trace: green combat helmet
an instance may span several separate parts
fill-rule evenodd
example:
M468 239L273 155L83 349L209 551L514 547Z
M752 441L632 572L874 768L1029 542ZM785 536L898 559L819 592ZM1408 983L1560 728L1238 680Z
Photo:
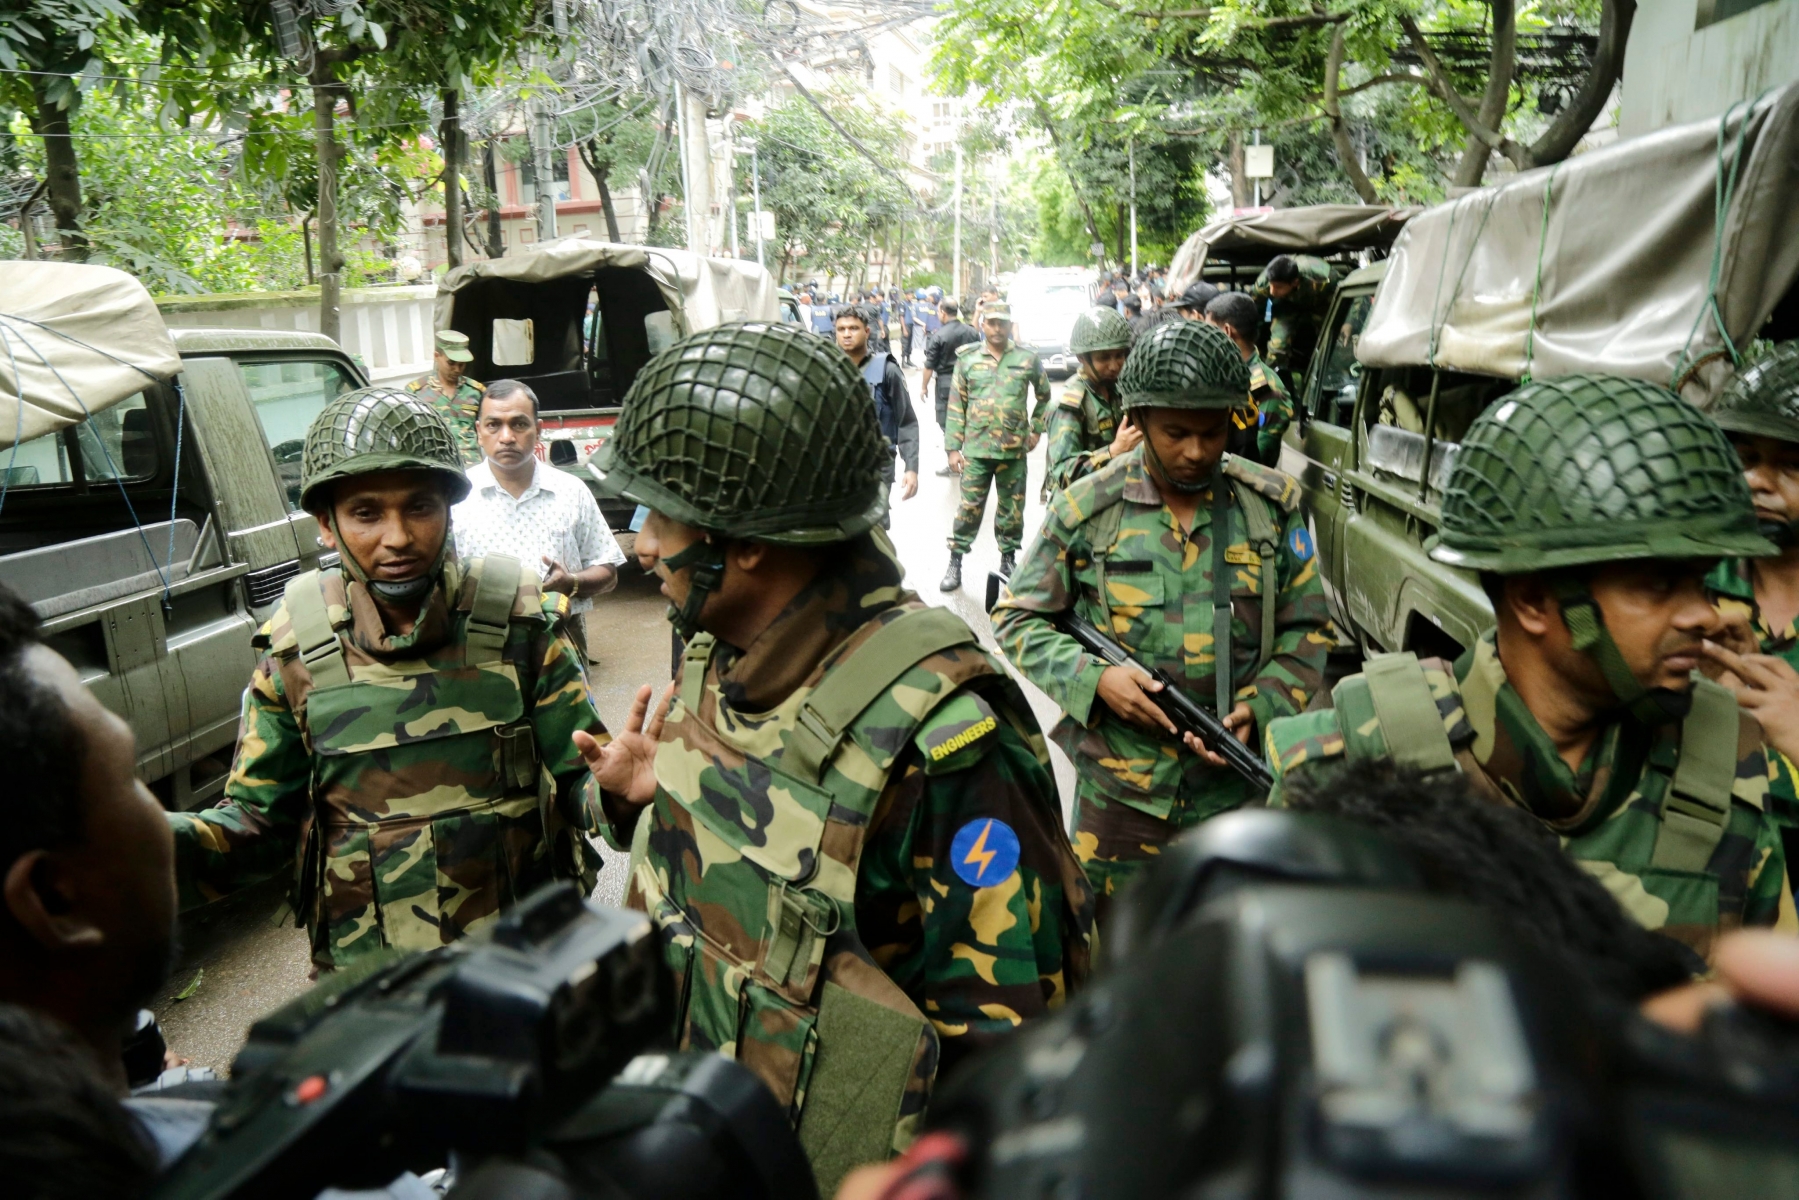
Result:
M1125 410L1160 407L1190 410L1232 410L1249 404L1250 371L1230 338L1215 326L1193 321L1175 321L1156 326L1135 343L1116 384ZM1146 437L1142 450L1168 484L1180 491L1197 492L1212 486L1210 481L1190 485L1177 482L1161 466L1152 441Z
M1749 437L1762 437L1799 444L1799 341L1777 345L1773 351L1744 368L1728 385L1711 411L1712 418L1729 433ZM1760 526L1764 535L1783 548L1799 542L1799 522L1761 521Z
M1636 680L1611 638L1579 568L1632 559L1712 559L1730 556L1767 556L1773 549L1757 530L1752 504L1737 458L1720 427L1669 389L1615 376L1578 374L1527 384L1480 415L1462 442L1446 483L1439 534L1429 552L1434 559L1455 566L1503 575L1548 571L1575 646L1595 657L1617 697L1643 720L1662 721L1681 716L1688 698L1646 689Z
M445 419L429 402L412 393L388 387L368 387L344 393L330 401L309 426L303 448L301 506L310 513L325 517L338 541L344 567L359 582L384 599L401 604L422 599L434 586L450 547L448 535L432 567L417 580L372 582L344 545L331 500L332 484L340 480L387 471L414 470L430 472L442 481L449 504L464 498L470 492L456 440Z
M685 337L658 354L640 371L626 397L614 437L594 455L602 494L628 499L713 535L662 561L671 572L693 565L688 599L671 617L683 638L691 638L706 596L719 585L724 567L722 538L743 538L788 545L822 545L846 540L868 531L886 514L885 467L890 458L867 385L854 365L832 342L797 327L764 323L728 323Z
M1077 356L1103 351L1130 348L1134 337L1130 324L1115 308L1095 307L1084 311L1076 318L1070 337L1069 351Z

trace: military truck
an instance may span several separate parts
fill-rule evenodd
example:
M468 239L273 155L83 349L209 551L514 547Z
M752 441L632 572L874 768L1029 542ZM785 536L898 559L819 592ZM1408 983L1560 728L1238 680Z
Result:
M168 807L186 809L213 802L222 789L236 737L241 695L255 662L250 637L277 604L288 578L337 558L319 547L316 521L299 508L300 450L306 428L327 399L367 382L360 368L332 341L316 333L206 328L168 331L137 281L110 268L10 262L0 290L0 323L20 358L28 344L47 367L20 392L18 375L0 366L0 579L35 606L52 646L72 662L101 703L128 719L137 737L139 772ZM121 381L111 402L93 376L110 362ZM42 421L33 398L65 405L64 419Z
M1443 490L1461 439L1476 417L1529 377L1544 378L1584 371L1615 373L1673 386L1701 407L1710 402L1754 340L1799 338L1799 86L1709 120L1608 147L1429 209L1409 222L1388 259L1351 273L1339 284L1281 455L1281 467L1299 479L1333 616L1344 638L1364 652L1406 649L1453 658L1492 623L1492 608L1476 576L1429 559Z
M1214 220L1191 235L1178 248L1170 264L1167 281L1168 295L1175 296L1201 278L1223 290L1248 290L1270 260L1281 254L1305 254L1334 261L1335 268L1346 273L1364 258L1384 256L1417 208L1368 205L1326 204L1235 213Z

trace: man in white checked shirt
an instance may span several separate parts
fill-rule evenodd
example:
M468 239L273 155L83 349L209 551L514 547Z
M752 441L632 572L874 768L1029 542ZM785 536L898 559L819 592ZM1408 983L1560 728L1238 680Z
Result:
M580 479L535 458L539 427L535 393L519 380L499 380L486 387L477 411L476 434L484 461L466 471L472 487L468 497L452 509L457 555L464 560L487 554L505 554L538 566L545 590L566 593L572 602L565 631L586 660L584 617L594 597L612 589L625 558L591 494Z

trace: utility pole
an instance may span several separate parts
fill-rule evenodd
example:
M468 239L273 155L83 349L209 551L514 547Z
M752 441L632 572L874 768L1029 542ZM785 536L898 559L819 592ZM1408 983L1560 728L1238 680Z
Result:
M762 206L760 198L758 144L752 141L748 145L752 161L752 193L755 210L753 231L755 239L758 265L766 269L763 227Z
M1138 233L1134 136L1128 143L1130 202L1130 254L1131 274L1133 279L1138 278Z
M959 109L956 127L957 139L955 153L954 180L954 238L952 283L950 293L960 305L962 294L962 217L964 154L960 139Z
M552 122L548 106L542 92L534 91L531 103L533 171L535 177L537 238L540 244L557 238L556 203L556 183L551 152ZM542 75L546 69L542 49L533 49L530 63L533 75Z
M741 258L738 223L739 219L737 200L735 166L737 146L730 132L735 121L734 113L726 116L723 123L723 146L728 166L728 209L730 250L733 258Z
M1253 186L1254 190L1254 196L1253 203L1256 208L1261 208L1261 179L1258 175L1254 180ZM1260 146L1260 130L1253 130L1253 145Z
M988 177L990 196L990 248L987 286L992 287L998 273L999 229L997 203L997 176L998 164L994 163L989 168Z
M705 104L688 89L677 85L680 111L680 130L687 225L688 250L699 255L710 255L710 211L712 195L710 165L705 122Z

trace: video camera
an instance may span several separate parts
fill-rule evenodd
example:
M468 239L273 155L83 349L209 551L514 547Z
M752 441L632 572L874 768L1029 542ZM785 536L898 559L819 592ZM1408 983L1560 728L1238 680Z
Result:
M1415 864L1369 829L1329 817L1262 810L1220 816L1171 846L1138 887L1121 898L1108 970L1058 1014L975 1061L934 1098L929 1124L954 1151L927 1168L940 1186L904 1193L975 1198L1348 1197L1732 1197L1799 1193L1799 1038L1791 1026L1732 1006L1714 1010L1697 1038L1669 1033L1621 1003L1600 998L1572 968L1483 908L1423 892Z
M588 905L570 884L550 884L499 920L492 937L416 955L381 954L353 965L254 1025L205 1136L157 1184L155 1200L312 1199L324 1188L380 1188L402 1173L455 1166L455 1197L624 1198L659 1200L703 1196L747 1200L816 1200L814 1179L785 1113L753 1074L718 1054L651 1052L672 1024L673 985L646 915Z

